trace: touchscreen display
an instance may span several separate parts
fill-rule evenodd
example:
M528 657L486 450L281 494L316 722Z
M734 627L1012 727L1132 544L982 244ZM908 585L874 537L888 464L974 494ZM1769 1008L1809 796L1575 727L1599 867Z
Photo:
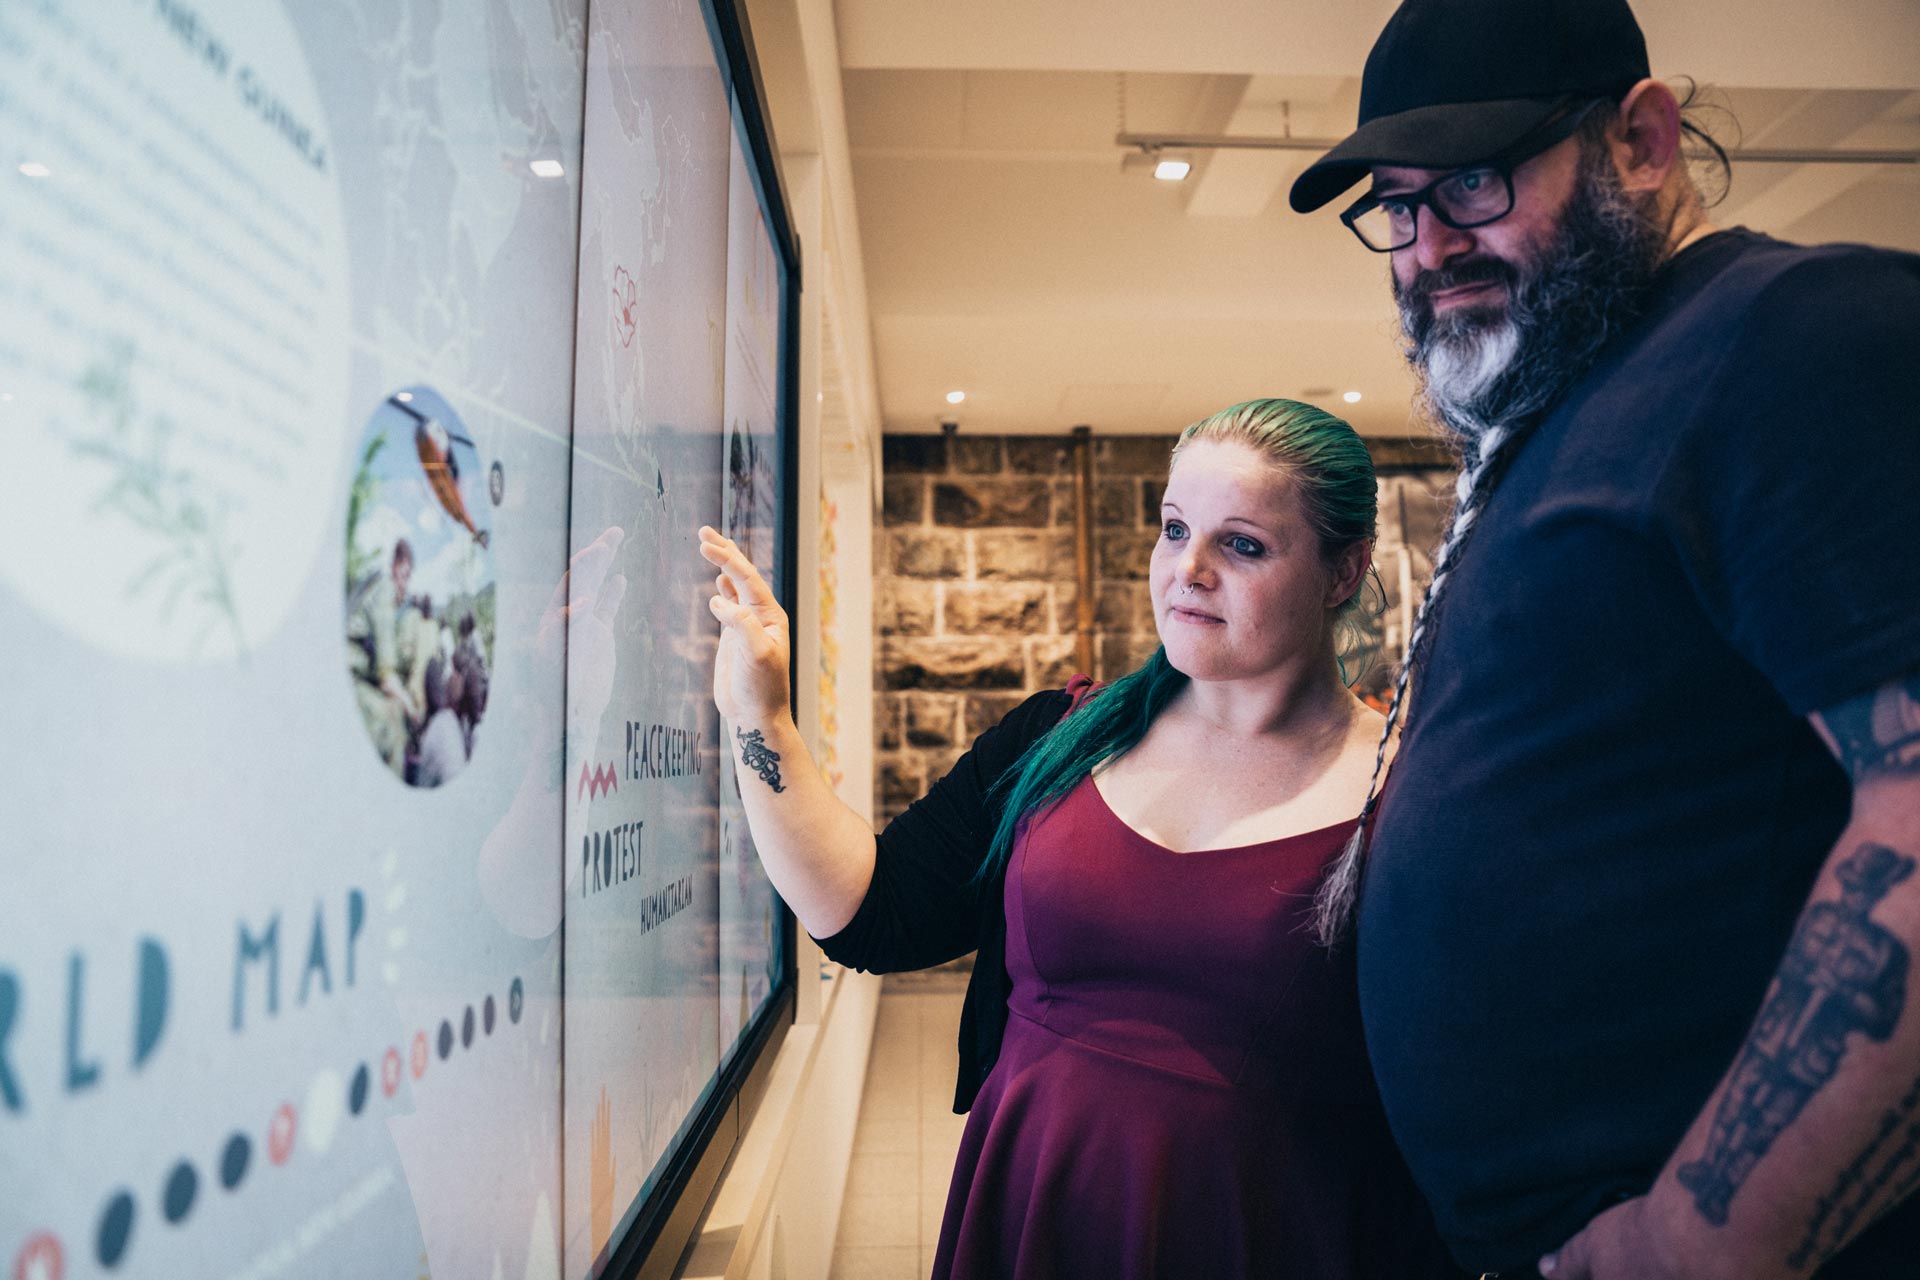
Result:
M785 975L785 917L748 844L710 697L715 631L694 533L702 522L735 531L775 582L785 567L784 301L791 286L706 12L671 0L495 0L487 4L169 0L110 5L33 1L0 9L0 494L0 1276L589 1276L638 1217Z

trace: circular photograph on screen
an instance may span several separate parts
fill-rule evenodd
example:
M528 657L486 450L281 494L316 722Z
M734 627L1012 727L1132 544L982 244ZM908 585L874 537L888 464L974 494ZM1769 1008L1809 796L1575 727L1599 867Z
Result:
M376 753L409 786L436 787L456 776L470 760L487 706L495 642L496 583L488 529L487 473L470 434L444 398L418 385L392 394L373 415L359 448L346 514L345 626L347 667L362 721Z

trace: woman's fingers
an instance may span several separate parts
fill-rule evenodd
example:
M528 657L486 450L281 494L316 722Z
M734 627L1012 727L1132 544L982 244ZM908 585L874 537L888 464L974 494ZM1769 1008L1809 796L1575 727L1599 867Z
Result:
M758 663L777 656L778 645L750 608L717 595L709 599L709 609L724 626L735 629L747 644L749 656Z
M744 556L731 543L725 547L711 543L701 543L701 553L712 566L730 578L742 599L755 599L761 595L772 595L750 559Z
M701 526L701 555L723 572L732 582L741 601L755 606L774 605L777 601L768 585L737 545L707 526Z
M739 554L740 550L737 544L720 534L709 526L701 526L699 533L699 550L704 557L717 566L730 556Z

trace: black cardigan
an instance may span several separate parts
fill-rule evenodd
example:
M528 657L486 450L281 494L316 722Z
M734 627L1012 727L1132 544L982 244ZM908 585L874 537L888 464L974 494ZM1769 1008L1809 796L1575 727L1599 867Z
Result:
M987 798L993 783L1068 712L1073 697L1066 689L1036 693L979 737L951 771L876 837L876 863L870 887L852 920L837 934L817 941L829 958L859 970L883 973L928 968L977 950L959 1031L959 1065L954 1110L967 1112L996 1060L1004 1033L1011 986L1005 963L1006 924L1003 874L980 886L972 880L985 857L1001 813Z

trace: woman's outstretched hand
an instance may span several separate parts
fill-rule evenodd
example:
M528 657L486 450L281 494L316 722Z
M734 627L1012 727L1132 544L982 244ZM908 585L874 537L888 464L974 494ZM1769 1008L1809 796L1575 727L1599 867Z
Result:
M736 723L754 724L789 713L791 646L789 620L769 585L736 544L707 525L699 529L701 555L720 571L715 580L715 593L707 604L723 628L715 662L714 699L722 716Z
M872 878L876 848L872 827L838 798L814 764L790 711L790 621L767 582L735 543L708 526L699 530L701 556L720 571L708 607L722 626L715 664L714 697L718 710L731 726L722 729L722 749L731 752L748 824L764 868L803 926L819 938L841 932L859 909Z

